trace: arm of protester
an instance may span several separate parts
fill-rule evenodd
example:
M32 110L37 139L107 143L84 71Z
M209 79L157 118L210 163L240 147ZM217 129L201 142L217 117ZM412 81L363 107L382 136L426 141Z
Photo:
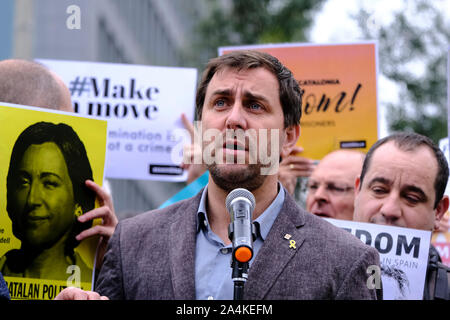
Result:
M56 296L54 300L109 300L109 298L105 296L102 296L96 292L92 291L85 291L81 289L73 287L70 287L63 290Z
M196 164L194 159L202 159L202 157L196 157L197 154L201 154L201 147L197 146L193 143L194 137L194 127L192 123L188 119L184 113L181 116L182 121L186 129L188 130L191 137L191 145L189 145L184 148L183 162L180 167L188 171L188 175L187 182L188 184L192 182L202 175L206 170L206 168L202 161Z
M294 192L298 177L309 177L314 169L315 167L314 161L311 159L299 156L296 154L303 152L303 148L295 146L291 152L288 156L283 158L280 164L278 174L278 179L288 191L292 195Z
M79 241L94 236L99 235L101 236L97 251L97 261L96 265L99 269L102 264L104 255L106 252L108 242L114 231L118 222L118 220L115 214L112 198L106 190L91 180L87 180L85 185L96 193L100 207L93 209L78 217L78 220L83 223L92 220L99 218L103 220L101 225L96 225L80 233L75 237Z

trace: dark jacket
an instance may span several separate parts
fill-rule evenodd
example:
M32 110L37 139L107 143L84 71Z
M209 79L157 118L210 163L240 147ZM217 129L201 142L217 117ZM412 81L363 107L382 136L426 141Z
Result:
M443 264L438 252L434 246L431 246L430 248L424 293L424 300L450 300L450 268Z
M6 283L4 279L2 274L0 272L0 300L10 300L10 296L8 288Z
M299 208L291 197L287 194L282 208L250 269L244 291L244 300L277 299L377 299L381 293L367 287L367 268L372 265L380 265L378 252L347 232ZM97 281L96 291L112 299L195 299L195 254L197 230L196 216L202 192L193 198L181 201L163 209L155 210L120 222L108 245L109 247ZM284 238L287 233L296 243L295 249L289 246L290 242Z

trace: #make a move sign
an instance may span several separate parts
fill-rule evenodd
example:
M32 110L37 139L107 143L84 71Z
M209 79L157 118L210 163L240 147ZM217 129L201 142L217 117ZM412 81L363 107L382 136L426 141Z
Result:
M108 121L108 153L105 176L109 178L172 181L184 181L188 177L185 171L173 159L181 159L181 156L174 158L173 153L181 153L182 149L180 146L186 137L180 133L184 129L181 119L181 113L185 114L189 120L193 122L197 69L120 64L48 60L37 60L48 67L61 77L70 90L75 111L81 115L91 116Z

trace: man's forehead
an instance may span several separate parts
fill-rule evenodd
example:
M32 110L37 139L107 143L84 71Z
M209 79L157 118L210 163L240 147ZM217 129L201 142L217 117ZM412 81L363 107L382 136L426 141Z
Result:
M248 68L237 68L226 66L217 70L213 76L210 83L221 82L228 80L230 81L241 80L247 80L245 81L251 80L256 81L254 80L260 79L266 81L272 81L278 83L276 76L270 71L266 68L261 66L262 67Z
M415 148L410 150L405 150L400 147L393 141L390 141L378 147L373 153L370 165L376 162L384 162L386 166L394 166L398 165L415 167L416 166L422 167L424 171L430 170L430 167L437 167L437 161L430 148L424 145Z
M357 175L359 175L362 167L363 160L362 155L356 153L344 152L334 152L328 155L321 160L314 171L311 177L322 178L327 178L328 180L332 178L344 178L353 182Z
M206 93L206 99L216 96L227 96L232 97L241 92L244 98L251 100L257 99L264 100L272 104L279 103L279 85L276 77L269 71L266 68L260 67L248 69L241 69L226 67L215 73L213 77L208 85Z
M437 162L429 148L425 146L420 146L413 150L401 150L392 140L376 149L370 162L368 170L366 174L367 180L371 180L377 177L383 178L390 181L394 179L397 175L402 177L405 182L423 186L430 183L430 187L434 187L434 180L437 174Z

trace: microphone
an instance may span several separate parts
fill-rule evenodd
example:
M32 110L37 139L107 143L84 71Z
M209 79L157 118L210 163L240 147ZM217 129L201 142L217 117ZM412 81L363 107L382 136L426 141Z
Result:
M226 207L231 216L231 222L228 229L229 238L232 242L233 252L233 258L242 263L246 263L252 259L253 255L253 242L255 233L254 226L252 223L252 214L255 207L255 198L251 192L243 188L238 188L231 191L228 195L225 202L226 203Z

